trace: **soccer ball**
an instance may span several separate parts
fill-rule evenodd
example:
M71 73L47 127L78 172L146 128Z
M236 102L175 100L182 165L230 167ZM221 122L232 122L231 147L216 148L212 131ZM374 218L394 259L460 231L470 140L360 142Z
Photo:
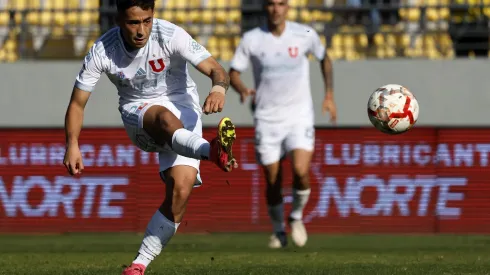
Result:
M419 112L419 106L417 101L413 94L406 88L397 84L389 84L376 89L369 98L368 107L368 117L372 124L380 131L391 135L404 133L413 127L418 118Z

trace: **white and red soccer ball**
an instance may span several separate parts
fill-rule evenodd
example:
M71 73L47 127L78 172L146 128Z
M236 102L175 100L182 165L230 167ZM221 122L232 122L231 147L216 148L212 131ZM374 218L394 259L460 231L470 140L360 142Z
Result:
M369 98L368 107L368 116L372 124L379 130L384 133L391 134L400 134L405 132L412 128L418 119L419 111L419 106L417 101L413 94L406 88L397 84L389 84L376 89Z

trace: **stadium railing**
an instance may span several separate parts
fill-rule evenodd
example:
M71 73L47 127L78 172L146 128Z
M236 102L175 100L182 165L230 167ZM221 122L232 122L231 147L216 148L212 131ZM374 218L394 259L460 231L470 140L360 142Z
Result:
M405 58L446 59L473 56L488 58L489 46L489 36L488 18L490 14L490 0L477 1L445 0L382 0L326 0L290 0L291 8L288 19L311 25L320 35L333 59L356 60L370 58ZM101 19L114 17L115 7L101 7L98 0L0 0L0 62L14 62L20 59L50 60L57 59L80 59L97 37L108 28L101 28ZM191 0L187 1L175 0L158 1L156 9L156 17L163 18L182 26L219 59L225 61L230 60L243 32L255 26L264 20L261 6L248 4L239 0Z

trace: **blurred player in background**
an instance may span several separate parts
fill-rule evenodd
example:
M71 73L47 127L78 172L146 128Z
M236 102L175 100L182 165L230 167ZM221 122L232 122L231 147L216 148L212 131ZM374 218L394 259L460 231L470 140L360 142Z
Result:
M256 28L245 33L231 62L230 75L231 85L241 96L242 104L248 96L253 96L257 159L263 167L267 183L266 199L274 233L271 237L268 247L279 248L287 245L283 208L281 159L287 154L291 156L293 171L293 197L292 210L288 218L293 242L300 247L307 243L307 233L302 220L304 208L308 201L310 193L309 172L315 142L314 115L310 86L309 63L307 55L311 53L320 61L325 83L326 92L322 107L324 112L330 112L332 122L336 121L336 106L334 101L332 83L332 66L324 46L315 30L308 26L286 20L289 7L287 0L264 0L268 20L266 26ZM247 87L240 78L241 73L247 69L250 60L251 61L255 80L256 90Z
M218 137L209 142L202 138L202 128L201 115L221 112L225 102L225 95L229 85L229 79L226 72L203 46L199 44L183 29L169 22L153 18L154 14L154 0L117 0L118 26L108 31L94 43L84 60L82 68L77 77L65 119L66 143L67 148L64 163L69 172L73 175L80 174L84 168L78 142L83 120L84 109L93 89L104 72L117 88L119 96L119 110L127 133L134 144L145 152L159 152L160 174L166 185L166 195L163 203L150 220L139 251L132 264L122 272L126 275L142 275L149 264L162 250L176 232L183 217L192 188L201 184L199 173L200 160L210 160L226 172L238 167L232 155L231 147L235 139L235 129L229 118L222 119L218 127ZM199 97L196 85L188 73L187 61L212 80L212 87L202 109L199 104Z

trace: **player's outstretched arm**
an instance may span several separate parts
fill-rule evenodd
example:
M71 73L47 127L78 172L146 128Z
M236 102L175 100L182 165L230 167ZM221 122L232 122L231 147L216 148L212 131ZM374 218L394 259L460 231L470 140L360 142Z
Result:
M203 108L203 112L206 114L221 112L223 109L225 102L225 95L229 87L229 79L228 75L222 66L212 57L208 57L208 58L199 63L195 68L199 71L210 78L212 82L212 86L211 90L204 103Z
M82 90L78 88L74 87L65 117L65 127L66 149L64 160L64 164L70 174L73 175L80 174L84 168L80 150L79 149L78 140L82 127L85 107L87 103L91 93Z
M244 103L247 97L251 95L255 94L255 90L247 88L245 84L241 79L241 72L238 71L232 68L231 67L229 72L230 78L230 83L234 90L238 92L240 96L240 99L241 103Z

